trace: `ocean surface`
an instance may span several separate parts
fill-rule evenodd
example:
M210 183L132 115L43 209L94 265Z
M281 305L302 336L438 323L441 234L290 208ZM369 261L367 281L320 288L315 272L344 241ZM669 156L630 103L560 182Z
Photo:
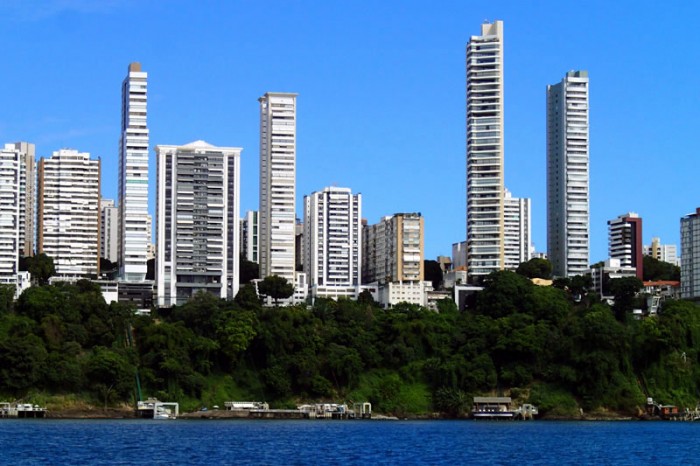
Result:
M543 421L521 422L457 421L368 421L168 420L15 420L1 419L0 424L0 463L17 465L38 464L100 465L105 464L183 464L191 465L248 464L273 464L294 465L317 464L419 464L437 465L480 464L494 465L565 464L627 465L648 464L700 464L700 423L668 422L557 422Z

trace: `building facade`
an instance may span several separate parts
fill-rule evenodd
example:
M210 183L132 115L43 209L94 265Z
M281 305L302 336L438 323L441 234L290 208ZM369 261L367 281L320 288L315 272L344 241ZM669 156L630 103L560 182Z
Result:
M114 200L102 198L100 208L101 208L100 237L100 257L108 260L113 263L119 261L118 252L119 210L115 205Z
M668 245L661 244L660 237L653 237L652 240L651 245L645 245L644 247L643 254L654 258L657 260L669 263L680 267L680 261L677 252L677 246L674 244L666 244Z
M259 98L260 108L260 202L259 210L260 239L259 259L260 279L274 274L283 277L290 283L295 282L295 227L296 171L296 94L286 93L267 93Z
M35 224L36 218L36 163L35 144L24 142L18 142L13 144L15 150L19 151L20 159L20 189L19 206L20 210L19 215L19 242L20 254L26 257L34 255L36 230Z
M531 200L528 198L513 198L510 192L506 189L504 199L504 227L505 269L512 270L516 270L521 263L529 261L531 257Z
M12 144L6 144L4 149L0 150L0 284L9 284L16 285L19 263L19 253L21 249L20 236L20 176L23 153Z
M481 24L481 36L472 36L467 46L466 56L467 94L467 172L466 176L467 196L467 271L471 281L477 281L494 271L503 269L505 262L504 227L504 111L503 88L503 21Z
M420 213L399 213L385 217L376 225L368 225L363 228L362 247L362 284L368 284L376 282L380 285L395 282L422 282L424 278L424 220Z
M183 304L199 291L207 292L219 297L231 299L237 294L239 287L239 256L240 148L230 147L215 147L203 141L196 141L183 146L156 145L157 165L157 214L156 266L157 304L162 307Z
M328 187L319 191L304 197L303 250L305 254L303 260L303 267L307 276L312 297L323 297L336 298L340 297L357 298L361 282L362 244L361 209L361 194L352 194L350 188Z
M122 84L121 134L119 149L119 235L118 252L121 278L126 281L140 282L146 279L148 245L151 240L147 235L148 195L149 176L148 172L149 152L149 132L147 124L147 73L142 71L140 63L130 63L128 73Z
M38 165L38 226L38 241L37 252L45 254L53 258L57 278L71 279L78 278L95 278L99 274L100 240L100 160L92 160L89 153L83 153L70 149L64 149L54 152L50 158L42 158Z
M681 218L681 297L684 299L696 299L700 298L700 206L696 211Z
M643 255L642 232L642 219L635 213L630 212L608 221L609 243L609 258L620 260L620 265L624 267L634 267L638 278L643 281Z
M589 222L590 215L589 206L589 80L587 71L569 71L559 84L547 86L547 254L552 264L553 275L557 277L567 277L584 274L589 267L590 253Z
M257 211L248 211L245 216L241 221L241 231L240 235L241 239L241 253L249 262L259 263L259 217Z

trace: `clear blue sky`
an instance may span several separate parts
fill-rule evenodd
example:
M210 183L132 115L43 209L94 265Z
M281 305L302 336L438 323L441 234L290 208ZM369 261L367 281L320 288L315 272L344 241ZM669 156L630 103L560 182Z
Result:
M518 197L532 197L533 239L538 251L546 250L545 167L545 88L573 69L588 69L591 82L591 261L607 257L607 220L630 210L643 216L645 242L658 235L664 243L679 243L679 218L700 206L698 183L700 40L695 23L700 17L700 3L644 1L455 1L451 2L295 1L6 0L0 2L0 58L0 142L35 141L39 156L67 146L102 157L103 196L116 198L121 82L131 61L139 61L149 74L149 122L152 144L184 144L200 138L218 146L242 146L241 212L258 208L258 97L268 91L298 92L297 208L300 218L303 195L333 184L363 193L363 214L371 224L394 212L422 212L426 222L425 258L451 254L451 244L465 239L465 44L485 19L505 21L505 185ZM155 186L155 158L151 157L151 190Z

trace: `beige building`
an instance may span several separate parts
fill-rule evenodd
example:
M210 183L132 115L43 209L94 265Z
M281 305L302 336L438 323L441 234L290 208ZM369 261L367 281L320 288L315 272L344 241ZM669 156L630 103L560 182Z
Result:
M421 282L424 278L424 220L420 213L398 213L391 216L384 217L380 222L374 225L368 225L363 228L362 281L365 284L376 282L381 285L394 282Z

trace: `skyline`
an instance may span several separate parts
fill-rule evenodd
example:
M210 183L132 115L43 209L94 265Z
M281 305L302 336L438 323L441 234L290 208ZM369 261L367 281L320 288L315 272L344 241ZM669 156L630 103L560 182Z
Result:
M155 145L180 145L201 139L218 146L241 146L241 212L258 209L259 132L258 97L266 92L298 92L296 217L303 218L303 196L332 185L347 187L363 196L363 215L371 225L396 212L421 212L425 218L425 259L451 254L451 244L465 240L466 101L465 47L485 18L504 21L505 186L516 197L532 199L532 236L537 252L546 250L545 86L558 82L569 69L590 72L591 263L607 258L607 221L625 212L636 212L644 219L643 244L659 235L663 244L680 244L680 217L696 210L692 157L700 139L693 131L698 97L687 52L699 41L690 30L677 27L678 19L698 13L696 5L672 5L656 11L652 2L593 3L583 10L559 4L515 5L498 1L487 7L452 4L439 11L425 10L419 2L408 2L397 12L390 5L314 3L252 5L237 3L217 8L173 1L168 8L155 2L111 1L98 6L78 0L11 2L0 6L7 25L0 34L10 73L3 73L0 97L6 106L0 117L0 142L35 142L38 156L48 157L60 148L72 148L102 159L103 197L117 199L118 151L122 81L130 62L140 62L149 79L150 178L155 180ZM154 182L150 183L149 212L155 210ZM680 64L690 66L690 72L679 73ZM668 195L674 192L687 194L680 200Z

